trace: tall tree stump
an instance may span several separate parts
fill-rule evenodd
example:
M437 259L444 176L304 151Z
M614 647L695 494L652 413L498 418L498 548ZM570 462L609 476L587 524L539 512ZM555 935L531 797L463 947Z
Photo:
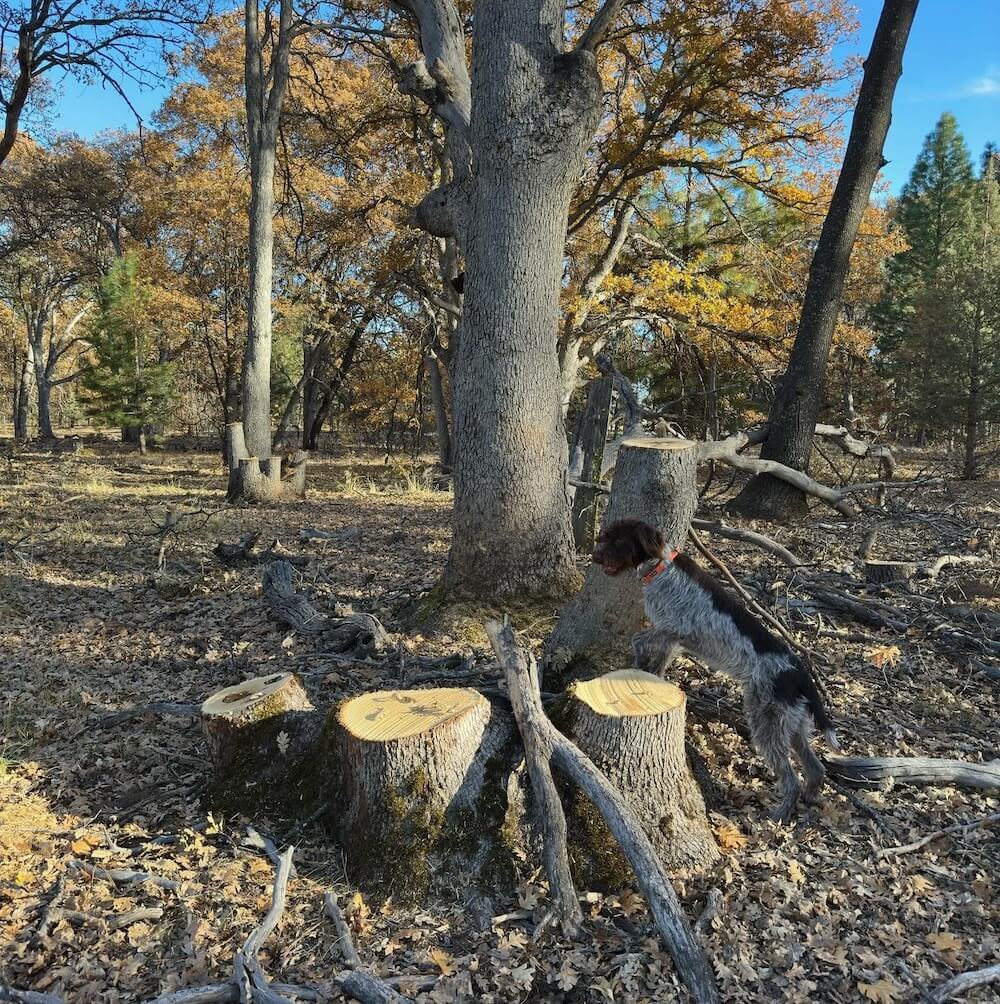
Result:
M292 814L307 812L319 802L321 778L314 767L321 754L319 739L324 717L314 709L299 678L292 673L279 673L249 680L214 693L201 706L201 719L214 769L214 776L209 787L209 795L215 806L249 813L254 812Z
M590 681L574 683L566 693L560 711L563 729L619 791L642 827L668 872L701 870L720 856L710 829L702 794L688 767L685 752L685 695L679 688L652 675L634 669L609 673ZM631 879L631 871L619 846L589 801L575 794L568 813L570 856L577 879L589 886L620 887Z
M249 455L246 445L243 422L234 422L226 426L224 455L230 471L226 498L231 503L241 502L255 504L266 504L288 499L301 499L305 497L306 465L309 454L305 451L299 451L292 459L288 473L283 478L281 457L277 455L261 458Z
M336 711L338 760L342 779L339 829L352 880L405 899L423 897L437 873L447 871L452 877L480 878L476 873L501 858L508 806L500 776L507 772L513 727L509 715L494 708L484 696L471 689L446 688L430 690L374 692L347 701Z
M630 638L644 627L644 612L640 586L635 574L627 573L609 578L594 564L587 571L582 590L565 606L546 647L547 683L597 675L607 664L608 657L622 661L630 656ZM684 439L639 438L625 439L620 446L611 495L601 526L626 518L640 518L661 531L670 547L682 547L697 504L696 474L697 466L697 444Z

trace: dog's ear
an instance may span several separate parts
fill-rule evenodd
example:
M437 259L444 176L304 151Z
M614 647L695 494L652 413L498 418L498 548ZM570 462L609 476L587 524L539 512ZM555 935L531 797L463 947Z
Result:
M665 540L660 531L646 523L642 522L635 529L635 536L638 547L642 553L641 560L645 560L655 557L662 557L665 549Z

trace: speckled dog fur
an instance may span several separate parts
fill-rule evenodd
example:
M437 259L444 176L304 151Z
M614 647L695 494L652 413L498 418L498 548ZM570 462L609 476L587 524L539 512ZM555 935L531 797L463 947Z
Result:
M635 567L642 583L645 611L652 628L633 637L633 649L637 667L662 675L681 651L740 682L743 691L744 709L754 744L778 779L782 798L772 817L787 820L801 798L814 801L822 785L826 770L809 745L812 730L819 727L832 748L838 748L835 733L812 677L786 643L771 633L731 594L686 555L676 554L671 561L665 557L665 541L656 529L638 520L622 520L602 530L592 557L610 576ZM792 764L791 753L797 758L806 777L804 791Z

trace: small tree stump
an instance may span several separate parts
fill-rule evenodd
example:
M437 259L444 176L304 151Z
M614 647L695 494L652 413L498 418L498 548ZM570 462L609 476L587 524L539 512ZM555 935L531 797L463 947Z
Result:
M324 716L314 709L299 678L292 673L280 673L249 680L213 694L201 706L201 719L215 771L209 794L217 805L238 808L245 812L260 809L290 814L309 809L319 800L321 779L315 769L316 759L322 755L319 738Z
M565 606L546 646L547 684L561 684L571 679L596 675L607 666L608 655L621 661L630 655L630 638L644 627L644 609L638 577L629 571L611 578L595 565L589 566L582 591ZM679 439L633 438L621 442L610 500L602 522L604 526L623 518L639 518L662 531L669 547L682 548L697 504L696 474L697 450L695 442Z
M444 865L452 873L465 871L474 879L487 849L496 850L507 808L497 771L490 769L507 757L513 728L508 715L499 713L482 694L469 689L446 689L375 692L345 702L336 713L343 802L339 828L352 879L405 899L424 896L436 872Z
M653 675L632 669L609 673L592 680L571 685L562 704L567 734L619 790L646 833L667 871L702 869L720 856L710 829L702 794L688 767L685 752L685 695L679 688ZM604 887L619 886L629 881L631 873L620 848L587 801L577 798L571 807L569 825L571 859L577 879Z
M305 495L306 465L308 458L307 451L299 451L292 459L289 472L283 478L281 456L275 455L265 459L248 456L242 422L235 422L227 425L225 431L224 457L229 469L227 500L233 503L240 502L256 504L269 504L285 499L303 499Z
M864 575L867 582L874 584L904 583L909 581L916 573L916 567L914 563L898 561L864 560Z

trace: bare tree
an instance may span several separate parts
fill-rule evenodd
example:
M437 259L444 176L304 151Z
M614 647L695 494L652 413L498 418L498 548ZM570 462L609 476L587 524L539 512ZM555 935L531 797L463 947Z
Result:
M918 0L885 0L865 69L843 164L811 266L797 333L789 362L769 411L769 435L761 451L761 457L805 472L808 468L813 436L822 401L826 370L851 252L876 177L883 163L882 152L891 117L892 100L902 69L902 59ZM731 504L738 513L759 518L782 518L805 508L805 497L798 489L769 475L757 475Z
M0 148L0 166L12 150L32 88L42 76L65 73L95 75L129 102L124 88L128 83L143 84L158 53L183 40L190 28L209 12L194 0L163 2L156 0L16 0L0 4L0 111L4 117Z

